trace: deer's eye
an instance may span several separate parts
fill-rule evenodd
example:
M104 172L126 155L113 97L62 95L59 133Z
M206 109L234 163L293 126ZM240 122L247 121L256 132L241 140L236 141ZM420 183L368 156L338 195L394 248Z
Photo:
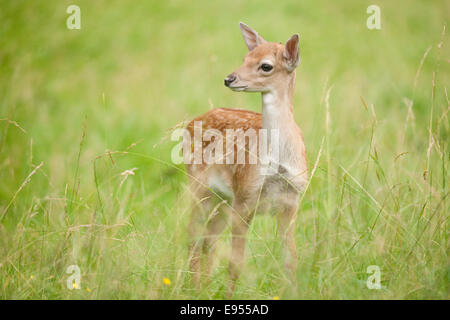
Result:
M273 66L269 64L264 63L261 65L261 69L265 72L268 72L272 70L273 68Z

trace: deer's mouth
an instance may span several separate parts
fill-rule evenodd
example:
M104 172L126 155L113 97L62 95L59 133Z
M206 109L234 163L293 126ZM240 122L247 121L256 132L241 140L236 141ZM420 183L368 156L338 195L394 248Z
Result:
M229 86L230 89L234 91L243 91L247 88L249 87L247 86Z

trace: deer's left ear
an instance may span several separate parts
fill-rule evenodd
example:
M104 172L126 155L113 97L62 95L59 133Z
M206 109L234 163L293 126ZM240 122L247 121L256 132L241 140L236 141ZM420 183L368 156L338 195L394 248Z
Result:
M283 53L283 57L286 64L286 67L290 73L291 72L298 66L300 60L299 49L299 36L298 34L294 34L286 43L285 45L285 49Z
M245 24L241 22L240 23L240 28L245 42L249 50L250 51L251 51L256 47L266 42L257 32Z

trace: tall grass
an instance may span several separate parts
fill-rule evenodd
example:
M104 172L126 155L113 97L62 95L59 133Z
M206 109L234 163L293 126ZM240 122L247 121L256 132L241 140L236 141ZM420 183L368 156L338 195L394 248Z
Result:
M176 299L225 298L230 237L229 227L219 241L212 282L196 291L191 284L187 258L186 226L189 216L185 169L170 162L172 143L166 139L171 127L214 106L260 110L260 95L233 93L222 86L223 77L239 65L246 50L237 25L242 19L270 41L285 41L294 32L300 33L302 61L298 70L294 107L295 116L305 135L311 177L307 192L302 197L296 229L296 239L300 258L296 285L292 285L283 274L280 243L276 233L276 219L269 215L256 217L248 234L246 266L236 288L235 298L269 299L275 296L285 299L449 299L449 201L448 197L449 135L449 58L447 22L450 10L448 1L380 2L383 29L376 31L365 28L369 1L288 1L281 3L254 1L170 2L77 1L82 15L82 30L65 29L66 9L72 1L2 1L0 13L0 120L0 298L5 299ZM78 265L82 273L80 290L67 289L67 266ZM380 267L382 289L367 289L367 267L373 265Z

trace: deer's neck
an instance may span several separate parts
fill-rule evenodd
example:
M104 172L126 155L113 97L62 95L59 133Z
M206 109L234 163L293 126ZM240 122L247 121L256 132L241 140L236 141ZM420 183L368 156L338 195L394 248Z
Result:
M297 135L298 129L294 119L292 104L293 94L295 83L295 73L293 73L287 84L272 91L262 93L262 126L267 132L268 141L270 145L272 161L280 164L287 168L296 167L296 155L299 153L295 151L299 140ZM274 130L277 131L273 137Z
M267 92L262 93L262 102L263 128L268 130L277 129L280 131L280 137L284 136L284 132L291 129L291 126L295 126L292 105L293 95L295 84L295 70L287 84L284 85Z
M295 70L287 84L280 88L262 94L262 128L267 130L267 134L269 145L269 156L271 163L278 163L283 169L284 175L298 177L301 172L303 176L307 169L306 165L305 150L301 133L294 119L292 104L295 81ZM275 129L278 133L272 139L272 134ZM278 166L278 172L281 172Z

